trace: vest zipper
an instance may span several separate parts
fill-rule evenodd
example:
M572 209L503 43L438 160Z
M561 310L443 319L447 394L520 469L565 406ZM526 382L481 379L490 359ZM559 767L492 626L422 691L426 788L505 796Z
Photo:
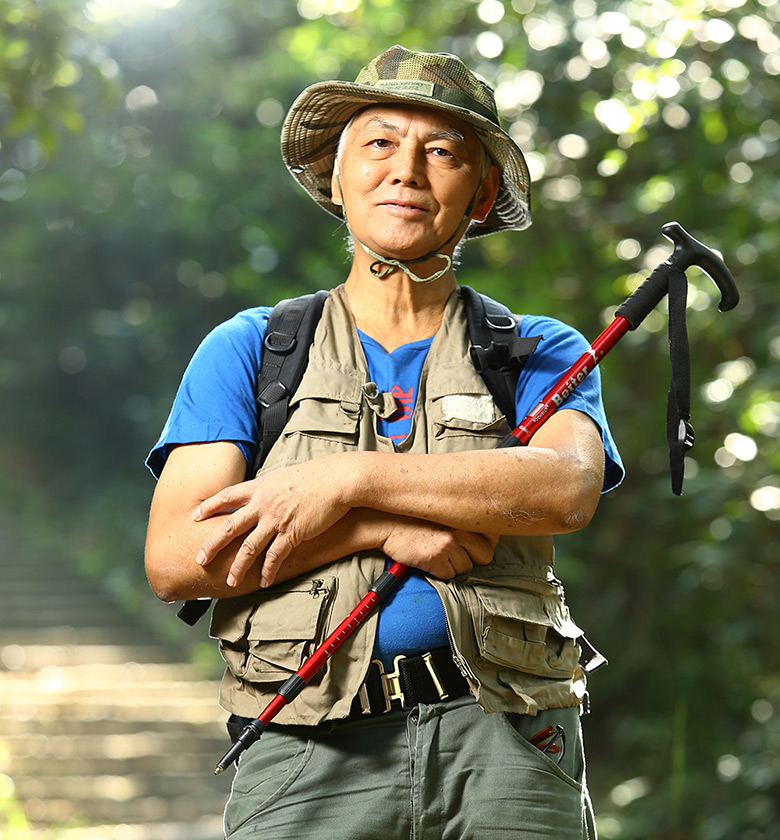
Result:
M479 680L471 669L466 659L460 654L455 645L448 615L441 594L435 586L433 588L440 600L445 620L445 625L447 636L453 659L462 675L466 678L471 679L479 684Z

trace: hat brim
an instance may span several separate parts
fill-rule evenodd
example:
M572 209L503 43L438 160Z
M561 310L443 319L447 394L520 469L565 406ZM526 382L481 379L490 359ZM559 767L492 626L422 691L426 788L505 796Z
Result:
M483 222L472 222L464 238L475 238L503 230L523 230L531 224L530 192L531 180L523 154L512 138L496 123L470 110L438 101L426 96L380 90L372 86L349 82L328 81L315 84L305 89L292 105L283 125L281 135L282 157L292 175L321 207L337 218L343 219L341 207L332 202L331 180L338 141L343 129L357 112L373 104L411 103L449 113L471 126L501 172L501 181L495 203Z

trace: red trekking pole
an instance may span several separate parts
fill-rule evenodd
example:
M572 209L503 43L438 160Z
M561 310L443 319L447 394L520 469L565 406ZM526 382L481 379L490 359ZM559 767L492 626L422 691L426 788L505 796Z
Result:
M673 368L675 364L675 348L683 343L687 368L687 341L684 336L685 270L694 264L709 275L721 292L720 311L728 311L738 304L739 294L734 280L723 260L707 247L692 237L676 221L663 225L662 233L676 245L669 258L658 266L640 286L618 309L614 320L559 380L525 419L499 444L499 448L528 444L535 431L556 411L627 331L635 329L666 295L670 294L670 338ZM406 566L394 562L374 583L360 602L296 672L282 684L277 694L257 718L249 723L217 765L215 774L221 773L262 735L267 725L285 705L293 700L338 648L397 586L408 570ZM693 430L688 421L686 401L677 394L675 402L670 391L669 441L673 472L673 490L679 494L682 480L682 458L693 444ZM688 382L675 389L673 370L673 390L686 391Z

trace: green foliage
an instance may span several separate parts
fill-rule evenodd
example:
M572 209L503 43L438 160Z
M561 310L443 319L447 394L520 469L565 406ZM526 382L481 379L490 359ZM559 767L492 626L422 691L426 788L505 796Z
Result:
M85 88L100 95L106 105L115 98L116 89L112 82L112 65L98 45L89 43L92 28L87 20L79 16L81 4L70 0L49 4L16 0L0 0L0 15L3 25L0 35L0 122L3 138L31 135L22 145L22 155L37 168L59 147L62 131L82 133L85 127Z
M572 0L301 0L296 4L280 0L157 0L36 3L0 0L0 296L0 457L11 496L52 520L89 564L121 585L144 586L140 557L151 480L140 465L165 419L179 377L196 344L212 326L239 309L340 282L346 272L340 230L291 182L278 153L279 128L286 109L303 87L322 78L351 79L368 59L392 44L458 53L496 87L505 122L526 152L534 175L535 224L527 233L492 236L467 246L458 277L521 311L559 316L593 339L611 319L615 308L671 250L659 228L672 218L722 253L740 285L742 301L734 313L718 313L716 289L703 273L691 269L688 308L696 446L688 460L684 497L672 498L667 475L664 410L668 373L665 311L660 307L602 363L605 402L629 474L623 486L605 498L591 526L559 541L559 564L576 618L612 662L590 679L594 710L587 727L591 781L604 839L768 840L780 836L780 682L777 523L780 518L780 408L778 299L775 266L780 240L780 43L777 4L718 0Z
M0 824L1 836L10 840L28 840L32 837L26 817L16 797L13 783L9 777L0 775ZM0 750L6 751L5 745L0 742Z

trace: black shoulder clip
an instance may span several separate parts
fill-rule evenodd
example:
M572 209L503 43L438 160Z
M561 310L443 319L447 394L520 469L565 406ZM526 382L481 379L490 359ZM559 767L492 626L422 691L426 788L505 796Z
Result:
M468 286L461 286L461 295L465 305L471 346L470 355L476 370L481 375L499 408L505 416L511 429L516 425L515 393L518 377L529 356L534 352L542 336L521 337L517 335L517 327L520 319L504 306L487 296L476 292Z

